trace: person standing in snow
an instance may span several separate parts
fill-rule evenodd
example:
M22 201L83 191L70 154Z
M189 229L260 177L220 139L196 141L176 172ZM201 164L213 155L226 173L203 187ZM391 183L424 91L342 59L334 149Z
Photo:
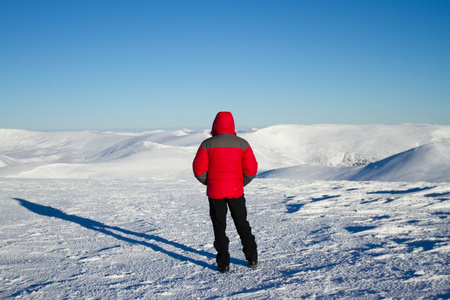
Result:
M217 252L216 258L217 270L223 273L229 272L230 256L228 250L229 240L226 234L226 218L228 207L240 238L245 256L251 268L257 267L258 263L257 246L249 223L247 219L247 212L244 195L244 187L256 176L258 164L249 143L242 138L236 136L234 118L230 112L219 112L216 116L212 126L211 137L202 142L193 161L193 171L196 178L203 184L207 186L207 194L209 201L210 213L215 237L214 246Z

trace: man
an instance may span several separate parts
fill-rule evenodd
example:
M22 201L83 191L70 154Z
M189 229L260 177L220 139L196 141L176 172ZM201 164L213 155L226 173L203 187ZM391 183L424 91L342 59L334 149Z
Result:
M210 212L215 237L214 246L217 251L216 261L218 271L225 273L229 272L230 256L228 250L229 239L226 235L226 218L228 207L240 238L245 256L251 268L256 268L258 263L257 246L248 221L244 195L244 187L253 179L257 172L257 162L249 143L235 134L235 126L233 117L230 112L218 112L212 126L211 137L202 142L193 161L193 171L196 178L203 184L207 185L207 195L209 200Z

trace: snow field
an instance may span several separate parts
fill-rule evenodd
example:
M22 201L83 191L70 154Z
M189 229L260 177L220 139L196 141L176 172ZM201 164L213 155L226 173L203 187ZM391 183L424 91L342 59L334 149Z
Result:
M160 180L0 179L0 298L53 299L197 299L220 298L243 299L350 298L438 299L450 297L449 239L450 183L408 183L295 180L291 179L257 178L245 189L250 221L259 246L260 266L256 269L248 269L234 225L229 217L228 235L230 239L231 273L223 274L216 272L212 228L208 214L208 206L204 188L193 178Z

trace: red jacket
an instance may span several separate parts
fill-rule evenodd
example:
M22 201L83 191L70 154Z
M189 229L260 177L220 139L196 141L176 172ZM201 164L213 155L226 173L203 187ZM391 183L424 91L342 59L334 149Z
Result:
M257 162L249 143L245 140L236 136L233 115L229 112L219 112L214 120L211 133L212 137L203 141L198 150L193 162L193 171L196 178L202 183L207 185L207 193L208 197L216 199L229 198L240 198L244 193L244 185L248 184L254 177L257 172Z

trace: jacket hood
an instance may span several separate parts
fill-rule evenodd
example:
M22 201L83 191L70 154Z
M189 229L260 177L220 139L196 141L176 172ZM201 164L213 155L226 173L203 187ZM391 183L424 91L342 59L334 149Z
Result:
M228 133L236 135L235 134L235 126L234 119L231 113L232 112L219 112L216 116L212 126L212 130L211 132L212 136L213 136L224 133Z

